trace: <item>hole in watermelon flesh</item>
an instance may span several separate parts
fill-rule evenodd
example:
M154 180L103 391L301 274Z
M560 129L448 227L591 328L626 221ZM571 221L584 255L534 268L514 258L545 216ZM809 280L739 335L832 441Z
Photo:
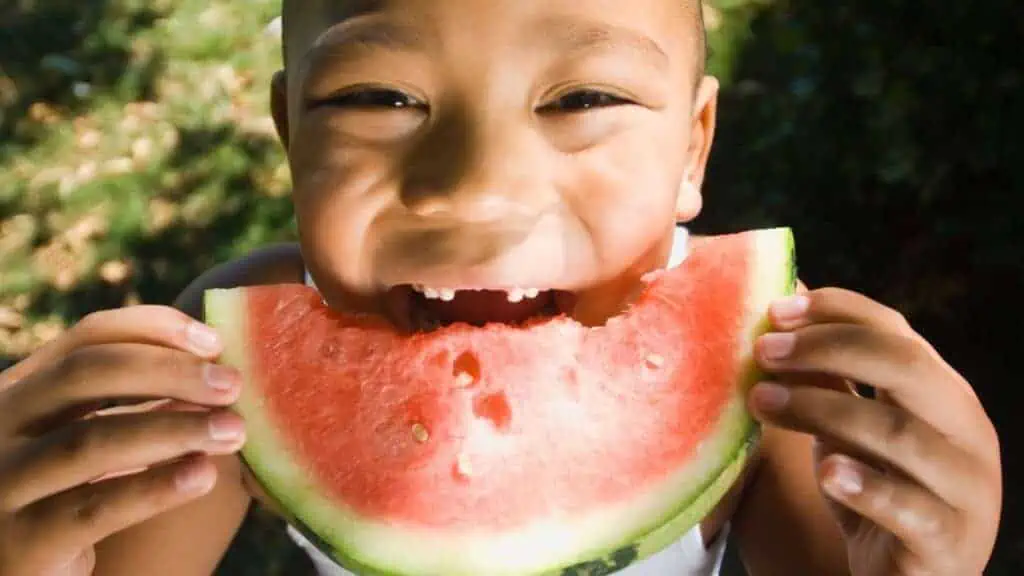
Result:
M506 393L499 392L476 398L473 404L473 412L479 418L489 421L497 430L503 431L507 430L511 422L512 416L512 411Z
M462 352L456 359L453 365L453 375L460 386L464 388L469 387L476 383L481 378L481 367L480 362L476 355L471 352Z

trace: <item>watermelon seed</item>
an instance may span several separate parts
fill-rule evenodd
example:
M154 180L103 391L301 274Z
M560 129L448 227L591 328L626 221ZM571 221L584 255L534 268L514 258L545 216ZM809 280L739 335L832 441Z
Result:
M473 376L466 372L459 372L455 377L455 386L458 388L467 388L473 385L474 381Z
M471 464L467 455L463 454L459 454L456 459L455 470L457 477L467 478L471 476L473 472Z
M429 440L429 432L423 424L417 422L412 425L412 434L414 438L418 443L423 444Z
M657 369L663 367L665 363L665 359L661 355L655 354L651 354L646 357L646 362L648 367L653 369Z

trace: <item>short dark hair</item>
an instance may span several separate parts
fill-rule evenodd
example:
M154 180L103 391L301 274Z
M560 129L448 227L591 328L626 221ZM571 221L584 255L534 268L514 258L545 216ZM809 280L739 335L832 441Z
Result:
M291 58L289 36L288 30L292 28L292 23L301 19L321 16L325 9L324 3L313 0L282 0L282 41L283 61L287 67ZM683 0L688 10L693 15L695 45L696 49L696 68L695 81L698 86L701 78L705 75L708 55L708 45L702 0ZM360 1L369 4L368 0L350 0L354 2Z

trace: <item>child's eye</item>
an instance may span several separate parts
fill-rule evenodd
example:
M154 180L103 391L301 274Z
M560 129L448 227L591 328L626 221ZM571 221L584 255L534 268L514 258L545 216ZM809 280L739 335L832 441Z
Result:
M316 106L329 106L349 108L379 108L402 109L408 108L419 109L426 109L425 103L409 95L395 90L385 89L364 89L351 91L331 97L315 103Z
M561 112L575 112L588 110L594 108L632 104L629 100L604 92L592 90L580 90L565 95L554 101L539 108L538 112L544 113Z

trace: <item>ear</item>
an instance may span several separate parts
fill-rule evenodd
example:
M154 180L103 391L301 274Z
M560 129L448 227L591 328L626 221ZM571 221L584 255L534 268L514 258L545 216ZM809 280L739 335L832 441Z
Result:
M270 95L271 112L273 119L279 138L287 151L289 146L289 128L288 113L287 90L287 76L284 70L279 70L272 76Z
M717 103L719 91L719 81L711 76L705 76L697 90L691 124L685 176L681 182L676 204L676 219L680 222L687 222L694 219L702 209L702 196L701 189L714 137L717 117Z

